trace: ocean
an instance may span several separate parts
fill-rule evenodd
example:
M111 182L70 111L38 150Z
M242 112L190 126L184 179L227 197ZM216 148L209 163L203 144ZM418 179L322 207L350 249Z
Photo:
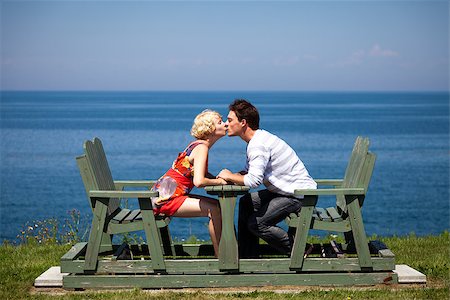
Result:
M356 137L360 135L369 137L371 142L370 150L377 155L375 169L363 207L363 217L367 234L388 235L406 235L412 233L419 235L436 234L449 229L449 94L444 92L422 92L418 93L396 92L141 92L10 92L2 91L1 95L0 240L17 241L17 236L27 223L54 218L61 220L68 218L68 211L76 209L89 220L91 212L75 160L76 156L82 154L82 142L97 136L102 140L114 179L121 180L156 179L167 170L176 156L192 139L189 133L194 117L206 108L217 110L226 118L228 103L237 98L249 99L260 110L261 127L277 135L289 143L303 161L313 178L342 178ZM224 167L237 172L245 166L245 143L237 137L224 137L210 150L209 167L211 173L216 174ZM171 235L181 240L194 235L199 239L209 239L205 218L180 219L175 217L170 225ZM333 198L324 198L322 205L333 205ZM206 195L202 189L194 189L194 193ZM130 200L131 207L138 206Z

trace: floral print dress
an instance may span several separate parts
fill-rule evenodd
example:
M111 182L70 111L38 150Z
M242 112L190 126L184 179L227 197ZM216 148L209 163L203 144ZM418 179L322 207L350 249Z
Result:
M181 152L173 163L171 168L157 181L152 189L158 189L160 181L164 178L169 177L175 180L177 184L175 191L171 197L167 199L158 199L155 204L154 213L159 215L172 216L179 208L183 203L194 186L193 182L194 170L193 166L189 160L189 156L194 148L202 142L193 142L182 152Z

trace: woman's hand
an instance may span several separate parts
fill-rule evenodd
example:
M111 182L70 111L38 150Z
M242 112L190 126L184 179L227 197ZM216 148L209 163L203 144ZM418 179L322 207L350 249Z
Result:
M229 181L230 177L233 173L227 169L223 169L222 172L221 170L217 176L217 178L220 178L226 180L224 181Z
M227 185L228 183L225 179L221 178L217 178L218 181L219 179L219 185Z

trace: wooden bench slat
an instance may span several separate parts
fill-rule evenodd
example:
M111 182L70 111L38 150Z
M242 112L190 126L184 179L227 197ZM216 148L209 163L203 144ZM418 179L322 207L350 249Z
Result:
M330 217L327 213L325 209L320 207L316 207L315 211L318 216L320 220L327 222L331 222L332 221Z
M343 219L342 217L334 207L327 207L326 210L328 214L334 222L342 221Z
M112 221L119 223L120 223L130 214L131 210L127 209L121 209L118 214L113 217Z
M139 209L137 209L132 211L120 222L122 223L126 223L131 222L135 220L140 216L141 220L142 219L141 212Z

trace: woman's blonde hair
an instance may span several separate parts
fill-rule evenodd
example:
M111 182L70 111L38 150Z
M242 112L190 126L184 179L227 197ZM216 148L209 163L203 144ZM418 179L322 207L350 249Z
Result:
M223 118L218 112L208 109L198 114L194 120L191 130L191 135L197 139L201 139L203 140L207 138L207 136L214 132L216 128L215 125L215 118Z

